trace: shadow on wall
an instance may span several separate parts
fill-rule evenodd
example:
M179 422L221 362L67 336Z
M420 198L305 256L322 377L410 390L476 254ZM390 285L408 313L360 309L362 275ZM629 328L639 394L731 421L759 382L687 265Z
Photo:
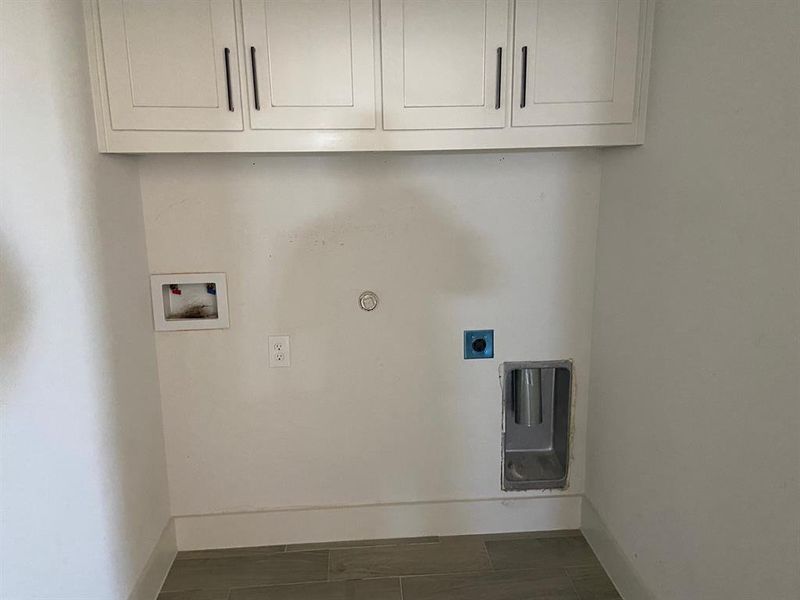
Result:
M365 503L363 490L369 489L368 501L379 503L402 498L409 501L448 497L470 473L463 457L465 444L455 377L461 359L461 331L449 326L448 307L455 297L477 294L491 286L491 267L485 263L484 242L443 210L424 190L413 186L413 173L392 172L391 181L383 181L388 169L370 169L370 163L379 157L365 157L357 192L333 210L286 233L281 245L288 251L281 259L284 268L272 323L293 334L293 354L302 375L298 383L301 397L295 398L293 431L305 431L317 439L302 444L296 456L298 481L286 485L304 485L299 479L308 476L339 496L326 499L329 504ZM362 311L357 299L364 289L376 292L381 302L373 312ZM420 530L437 531L437 524L420 524ZM331 168L346 157L325 162ZM398 161L395 169L402 169L406 162ZM317 366L304 370L302 364Z
M12 385L17 375L18 363L23 360L26 342L26 332L30 326L31 303L30 294L17 257L3 235L0 239L0 308L0 378L4 385ZM0 188L3 199L2 204L7 201L5 188ZM3 400L3 404L12 399L8 398Z

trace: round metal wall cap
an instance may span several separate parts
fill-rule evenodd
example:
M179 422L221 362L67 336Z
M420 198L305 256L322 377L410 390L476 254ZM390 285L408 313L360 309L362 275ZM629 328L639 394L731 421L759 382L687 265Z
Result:
M359 297L359 304L362 309L366 311L371 311L375 309L378 305L379 300L377 294L371 291L363 291Z

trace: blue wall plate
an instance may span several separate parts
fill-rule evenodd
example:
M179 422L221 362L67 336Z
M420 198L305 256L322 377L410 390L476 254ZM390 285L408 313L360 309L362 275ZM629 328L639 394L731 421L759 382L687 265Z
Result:
M464 359L478 359L493 358L494 355L493 330L466 330L464 333Z

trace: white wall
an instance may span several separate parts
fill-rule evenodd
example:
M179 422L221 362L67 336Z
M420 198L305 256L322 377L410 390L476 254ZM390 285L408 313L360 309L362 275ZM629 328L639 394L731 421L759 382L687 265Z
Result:
M142 159L141 180L151 272L225 271L228 275L232 325L230 330L158 333L157 343L173 514L188 515L287 508L499 498L500 393L497 374L499 361L575 358L577 384L576 431L569 495L583 492L584 437L597 206L600 176L597 150L574 151L467 154L362 154L319 156L157 156ZM463 361L462 331L471 328L495 328L497 352L494 360ZM268 369L268 334L292 335L292 368ZM360 311L356 298L366 288L378 292L382 303L373 314ZM565 521L514 522L517 529L564 525ZM460 526L476 530L499 526L480 520ZM428 534L444 526L441 522L428 524ZM216 543L234 544L238 540L215 538ZM279 540L251 537L248 542Z
M147 268L136 159L102 157L96 152L81 3L76 1L5 1L1 3L2 95L0 250L0 305L3 309L0 347L2 466L0 498L0 597L11 600L49 599L127 599L169 519L169 509L156 362L148 297Z
M800 221L798 63L800 21L797 1L666 1L658 5L645 147L604 151L592 355L587 473L587 495L644 589L639 597L682 600L793 599L799 598L800 531L800 363L798 317L800 306Z

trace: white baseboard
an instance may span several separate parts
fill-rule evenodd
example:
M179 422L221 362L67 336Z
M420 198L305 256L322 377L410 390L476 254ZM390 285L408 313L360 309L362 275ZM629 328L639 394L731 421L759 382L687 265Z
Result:
M452 535L539 530L576 529L580 526L581 496L551 496L508 499L465 500L349 506L282 509L254 512L174 517L178 548L184 550L345 540L442 535Z
M156 599L177 553L177 549L174 520L170 519L162 532L159 540L154 548L148 561L127 600L152 600Z
M625 555L621 547L608 529L597 511L590 501L584 497L581 512L581 531L620 593L624 600L653 600L654 596L648 590L632 564Z

